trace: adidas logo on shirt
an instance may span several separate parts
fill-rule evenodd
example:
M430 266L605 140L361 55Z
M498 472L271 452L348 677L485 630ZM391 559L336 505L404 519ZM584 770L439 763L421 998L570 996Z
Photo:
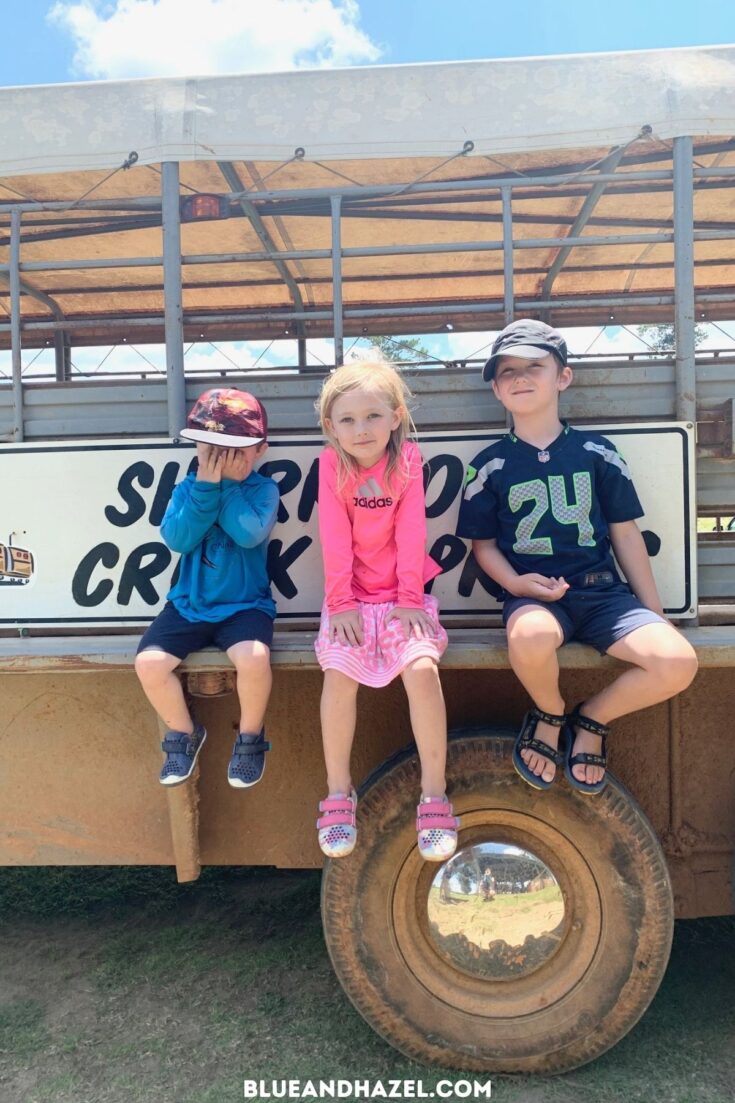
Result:
M353 501L356 507L372 509L387 507L393 505L393 498L384 496L382 489L373 476L358 488L358 495L354 496Z

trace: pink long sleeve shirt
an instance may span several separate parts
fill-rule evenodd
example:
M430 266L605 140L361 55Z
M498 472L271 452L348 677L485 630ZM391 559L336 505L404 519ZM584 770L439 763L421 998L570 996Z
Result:
M385 475L388 453L373 466L347 478L338 492L337 485L337 455L330 446L325 449L319 459L319 527L325 571L325 593L328 612L332 614L357 609L358 602L379 603L394 601L399 607L423 608L424 583L441 573L441 567L426 554L426 521L421 457L418 447L411 441L403 444L402 460L388 487ZM408 479L401 473L405 467Z

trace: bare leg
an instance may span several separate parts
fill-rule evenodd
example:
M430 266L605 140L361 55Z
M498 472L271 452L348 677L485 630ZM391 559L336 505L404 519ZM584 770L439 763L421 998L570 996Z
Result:
M697 654L685 638L665 621L642 626L614 643L608 650L609 655L634 665L611 684L587 701L581 709L583 714L606 725L620 717L669 699L687 688L691 683L697 671ZM601 738L579 729L575 740L574 753L586 752L599 755L601 748ZM573 768L573 773L579 780L594 783L602 778L604 771L600 766L578 765Z
M229 648L226 653L235 666L237 674L237 690L240 706L240 732L255 734L259 733L262 727L272 685L272 673L270 663L270 649L260 641L242 641Z
M422 657L410 664L401 675L408 697L412 727L420 757L422 794L426 797L443 797L446 789L446 765L447 729L446 710L437 665L432 658Z
M536 706L540 710L557 715L564 713L565 706L559 690L559 672L557 652L564 639L560 624L553 614L542 606L527 605L518 609L510 616L507 626L508 647L511 666ZM522 758L532 772L550 782L555 776L556 768L554 764L529 748L521 752ZM539 720L535 737L554 749L558 747L560 729Z
M179 658L160 650L150 648L139 653L135 660L135 670L147 698L168 729L189 734L193 733L193 722L186 703L181 683L173 671L182 662Z
M329 793L350 793L352 786L350 767L350 758L356 723L356 702L358 682L337 670L325 670L320 709L323 744Z

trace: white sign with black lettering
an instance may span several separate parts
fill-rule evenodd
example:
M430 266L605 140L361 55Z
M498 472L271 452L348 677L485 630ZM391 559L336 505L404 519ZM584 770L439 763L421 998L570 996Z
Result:
M195 454L192 447L166 441L115 441L0 445L0 626L145 625L160 611L178 561L161 540L159 526L174 485L184 477ZM692 616L696 607L696 529L692 488L694 443L691 429L680 423L594 426L611 439L627 458L646 516L640 521L665 609L673 616ZM316 511L317 460L324 442L312 436L274 436L259 468L278 482L281 494L279 518L269 542L269 567L279 618L293 622L315 620L322 606L323 580ZM475 431L422 433L419 440L426 467L428 548L445 570L431 585L444 617L459 623L499 609L464 541L454 535L465 469L502 434Z

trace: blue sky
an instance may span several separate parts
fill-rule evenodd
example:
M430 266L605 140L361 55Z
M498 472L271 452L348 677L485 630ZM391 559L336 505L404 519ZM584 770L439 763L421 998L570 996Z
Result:
M635 49L735 42L735 4L720 0L611 0L603 3L599 0L528 0L509 3L490 0L353 0L357 25L379 50L378 63L393 63ZM77 43L67 21L47 19L54 0L4 0L0 46L0 82L3 86L89 79L89 75L73 64ZM69 0L58 8L89 7L103 18L120 6L122 0ZM202 18L197 18L197 0L178 0L179 22L187 26L180 13L191 12L190 37L195 41L203 32ZM151 8L154 0L127 0ZM159 46L162 75L166 49ZM240 0L242 8L249 8L253 0ZM258 8L270 6L258 0Z
M735 43L735 4L722 0L586 0L514 0L198 0L4 0L0 36L0 87L79 80L289 69L303 66L408 63ZM593 328L569 336L573 352L611 353L644 349L635 336L612 326L603 333ZM493 339L490 333L435 336L422 340L435 356L461 358L479 351ZM262 342L229 345L230 353L243 367L254 363L266 347ZM111 354L104 370L144 367L132 350L121 348ZM268 351L259 365L294 362L294 343L286 340ZM74 354L79 370L94 370L106 351L77 349ZM211 368L214 350L200 347L187 356L187 367ZM330 360L331 342L310 340L310 361ZM32 373L52 367L49 353L30 365L31 353L23 358ZM722 332L713 332L708 345L729 344ZM163 366L163 350L149 347L147 354ZM0 354L0 377L8 372L8 354Z

